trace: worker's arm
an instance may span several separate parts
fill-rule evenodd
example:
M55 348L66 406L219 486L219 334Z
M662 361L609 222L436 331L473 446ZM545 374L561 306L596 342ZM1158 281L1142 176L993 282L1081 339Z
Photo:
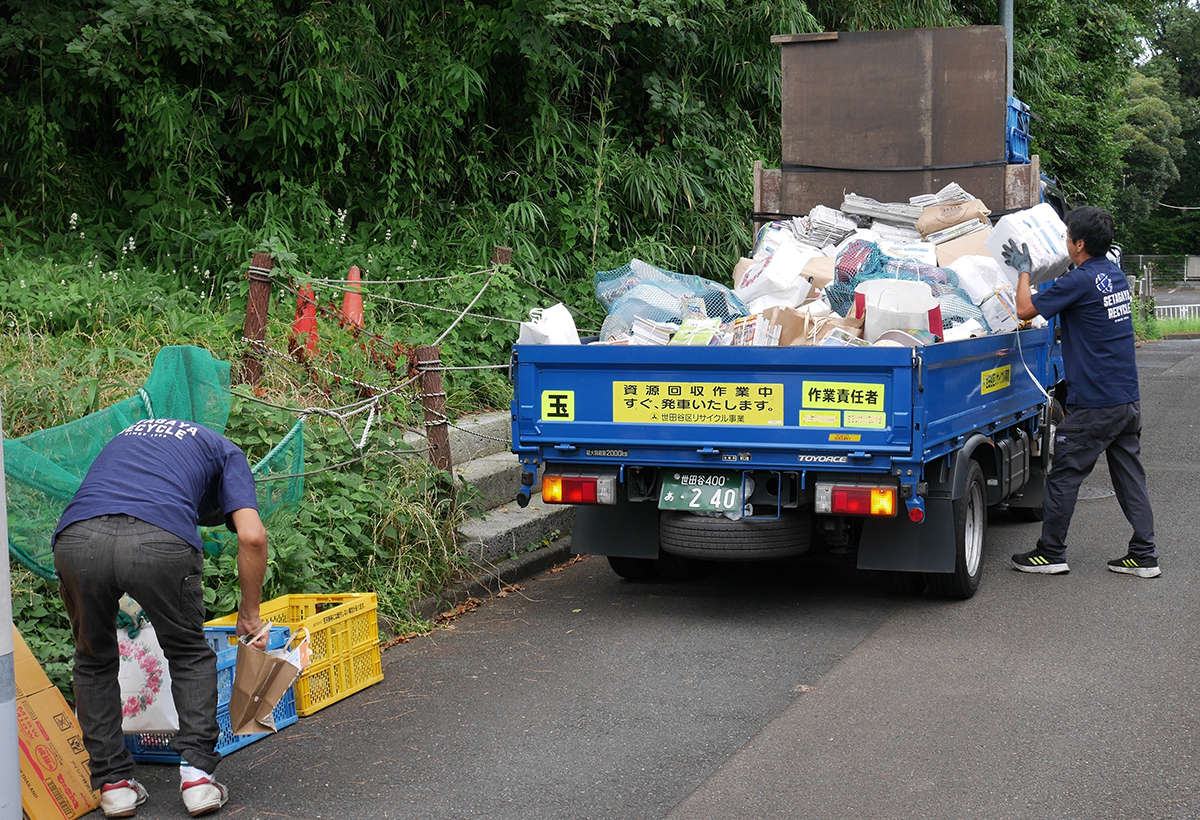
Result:
M1030 282L1030 274L1026 272L1021 272L1018 279L1016 294L1016 305L1018 318L1023 321L1032 319L1040 314L1032 302L1032 298Z
M1010 239L1002 249L1002 255L1006 263L1018 272L1018 278L1016 290L1016 298L1017 318L1023 321L1032 319L1040 314L1033 304L1030 281L1030 274L1032 263L1027 244L1023 243L1018 249L1015 239Z
M253 508L243 508L233 512L231 516L237 533L238 546L237 563L241 600L238 612L236 635L256 634L263 625L259 614L262 590L268 558L267 533L258 512ZM267 643L267 636L263 635L254 645L265 650Z

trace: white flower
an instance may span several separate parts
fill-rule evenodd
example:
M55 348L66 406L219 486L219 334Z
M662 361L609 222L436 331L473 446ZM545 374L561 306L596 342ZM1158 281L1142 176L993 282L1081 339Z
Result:
M20 288L25 290L26 286L26 281L22 279L20 282Z
M78 221L78 213L71 213L69 220L69 227L72 231L76 228Z
M61 286L65 286L65 280L60 280L60 284Z
M414 239L412 241L412 248L414 248L414 250L417 246L417 241L418 240Z

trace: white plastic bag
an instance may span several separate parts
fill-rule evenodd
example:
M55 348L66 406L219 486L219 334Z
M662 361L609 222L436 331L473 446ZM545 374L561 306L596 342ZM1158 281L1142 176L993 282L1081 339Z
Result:
M123 628L117 630L120 666L118 678L120 686L122 707L122 729L124 733L159 733L176 732L179 728L178 716L171 692L171 680L166 659L157 638L154 626L143 626L132 639Z
M984 242L988 250L1007 275L1014 289L1020 273L1004 262L1003 247L1011 240L1015 241L1017 248L1027 245L1033 269L1030 273L1030 283L1034 285L1052 280L1066 271L1070 263L1066 242L1066 226L1048 203L1042 203L1030 209L1020 211L1002 217Z
M762 260L745 272L734 291L752 314L759 313L768 308L776 306L794 307L800 305L807 297L812 286L804 272L805 265L819 253L816 249L802 247L793 240L785 238L771 255Z
M990 256L969 255L960 257L951 263L947 267L958 275L960 287L968 293L974 304L979 305L998 290L1011 285L1009 278L999 264Z
M568 309L560 302L547 309L531 309L529 322L520 322L518 344L547 345L579 345L580 341L574 321Z
M877 279L863 282L855 288L854 317L865 319L863 337L871 344L884 332L890 329L917 330L927 331L941 338L944 332L940 304L927 284L915 281L891 279Z

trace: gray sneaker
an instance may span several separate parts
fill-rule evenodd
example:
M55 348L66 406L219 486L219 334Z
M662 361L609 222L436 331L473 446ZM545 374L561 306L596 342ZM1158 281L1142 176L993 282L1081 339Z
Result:
M211 777L196 780L181 784L181 796L190 816L194 817L218 810L228 801L228 789Z
M134 817L137 807L145 803L148 798L148 794L144 787L132 777L124 780L110 784L106 784L101 787L100 806L106 818L119 818Z

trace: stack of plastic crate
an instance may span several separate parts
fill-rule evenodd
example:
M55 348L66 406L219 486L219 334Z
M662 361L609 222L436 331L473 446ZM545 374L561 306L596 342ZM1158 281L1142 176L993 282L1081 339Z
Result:
M1013 96L1008 98L1006 129L1007 159L1010 164L1030 164L1029 144L1030 126L1030 107Z
M217 654L218 702L217 720L220 732L216 750L224 756L265 737L270 733L248 735L233 735L228 706L232 695L237 651L236 647L235 626L205 625L206 638ZM125 735L125 745L132 753L135 760L143 762L178 763L181 758L169 745L175 733L138 733ZM281 729L298 721L294 687L287 691L273 712L276 728ZM291 632L286 626L273 626L268 639L268 649L280 649L288 644Z

